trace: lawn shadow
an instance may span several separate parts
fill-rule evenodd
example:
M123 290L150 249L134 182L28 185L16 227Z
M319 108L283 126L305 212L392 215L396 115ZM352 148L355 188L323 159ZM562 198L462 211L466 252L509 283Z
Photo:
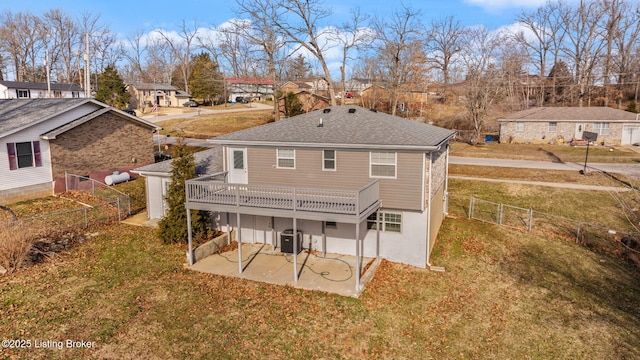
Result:
M544 149L541 147L539 147L538 150L546 154L546 156L550 158L554 163L564 163L564 161L562 159L552 152Z

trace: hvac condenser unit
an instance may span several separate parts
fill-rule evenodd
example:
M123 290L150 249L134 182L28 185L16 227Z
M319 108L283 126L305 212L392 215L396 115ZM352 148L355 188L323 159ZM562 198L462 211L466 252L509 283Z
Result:
M294 242L293 229L287 229L282 232L280 236L281 246L281 252L285 253L294 254ZM298 230L296 238L297 238L297 254L302 250L302 239L303 235L302 231Z

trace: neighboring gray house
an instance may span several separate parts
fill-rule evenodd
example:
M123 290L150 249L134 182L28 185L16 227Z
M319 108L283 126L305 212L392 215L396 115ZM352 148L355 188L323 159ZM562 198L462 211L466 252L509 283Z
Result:
M424 268L430 265L430 255L446 209L449 140L455 135L453 131L353 106L335 106L226 135L209 140L222 146L223 172L187 181L187 208L220 213L220 222L227 231L233 228L239 241L263 243L279 246L280 235L286 230L301 231L303 240L300 245L307 249L340 254L383 258ZM356 287L359 283L360 272L356 271Z
M133 172L144 177L145 181L147 212L148 219L160 219L165 215L167 210L165 199L170 181L172 160L168 160L134 169ZM222 146L217 146L213 148L198 152L194 154L196 165L196 172L199 176L216 174L223 171Z
M0 99L24 99L47 98L85 98L85 93L83 89L76 85L72 84L50 83L48 86L47 83L8 81L0 80Z
M498 119L500 127L500 141L504 143L510 142L521 143L525 142L538 143L561 143L568 142L574 139L581 139L584 131L598 133L598 142L621 145L640 143L640 120L638 114L606 107L539 107L513 113Z

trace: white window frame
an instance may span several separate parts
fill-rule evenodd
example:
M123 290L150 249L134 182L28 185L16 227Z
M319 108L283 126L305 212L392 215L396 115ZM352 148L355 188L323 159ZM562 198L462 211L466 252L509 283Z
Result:
M281 149L279 148L277 149L276 150L276 168L283 169L294 169L296 168L296 164L295 149L289 149L285 148ZM293 166L282 166L280 161L282 160L292 160L293 162ZM289 155L281 154L281 151L291 151L293 155Z
M594 133L595 132L600 135L609 135L609 131L610 127L608 122L597 122L593 124Z
M548 129L549 132L556 132L557 130L557 122L549 122Z
M30 98L30 91L27 89L17 89L16 94L18 99Z
M389 211L380 211L380 221L381 231L385 232L402 233L403 226L402 225L402 213ZM376 217L376 213L372 213L367 219L367 230L376 230L377 222ZM388 219L388 216L392 216L397 217L399 221ZM391 227L390 225L397 225L398 229L396 231L395 227Z
M515 130L518 131L524 131L524 122L520 121L516 121L515 124Z
M397 152L383 152L370 152L369 173L369 178L382 178L397 179ZM394 172L393 176L375 175L373 170L374 166L393 166ZM383 161L379 159L374 159L374 154L393 154L393 163Z
M335 150L325 149L323 150L322 151L322 170L325 171L337 171L337 153ZM332 152L333 154L333 159L329 158L329 159L325 157L326 152ZM333 163L333 167L326 167L326 162L328 161L332 161Z

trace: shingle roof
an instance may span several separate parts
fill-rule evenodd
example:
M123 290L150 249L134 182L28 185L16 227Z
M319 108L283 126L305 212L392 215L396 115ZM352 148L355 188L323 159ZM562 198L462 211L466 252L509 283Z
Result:
M0 99L0 136L12 131L41 121L65 110L92 100L90 99L79 98L73 99L46 99Z
M17 89L47 90L48 86L47 83L29 82L5 81L0 81L0 83L8 88ZM80 86L73 84L50 83L50 87L52 91L84 91Z
M196 175L210 175L223 171L222 146L216 146L216 147L195 153L194 156L196 164ZM168 176L171 171L171 165L174 159L171 159L137 168L132 171L143 174L156 173Z
M454 131L370 110L356 106L333 106L283 120L221 136L210 140L215 143L226 144L271 145L285 144L291 146L310 147L328 145L343 148L392 148L433 149L455 135Z
M136 117L127 114L93 99L86 99L82 98L72 99L46 99L0 99L0 137L38 123L45 121L53 116L81 105L88 102L96 104L96 111L93 112L77 119L70 119L69 122L56 129L50 130L47 134L54 136L70 129L95 117L101 112L116 111L121 115L152 128L158 128L160 127L146 120Z
M615 109L607 107L537 107L513 113L498 119L498 121L511 121L515 120L538 121L630 121L638 121L638 115L627 111Z
M144 83L134 83L128 85L139 90L177 90L177 88L171 85L167 84Z

